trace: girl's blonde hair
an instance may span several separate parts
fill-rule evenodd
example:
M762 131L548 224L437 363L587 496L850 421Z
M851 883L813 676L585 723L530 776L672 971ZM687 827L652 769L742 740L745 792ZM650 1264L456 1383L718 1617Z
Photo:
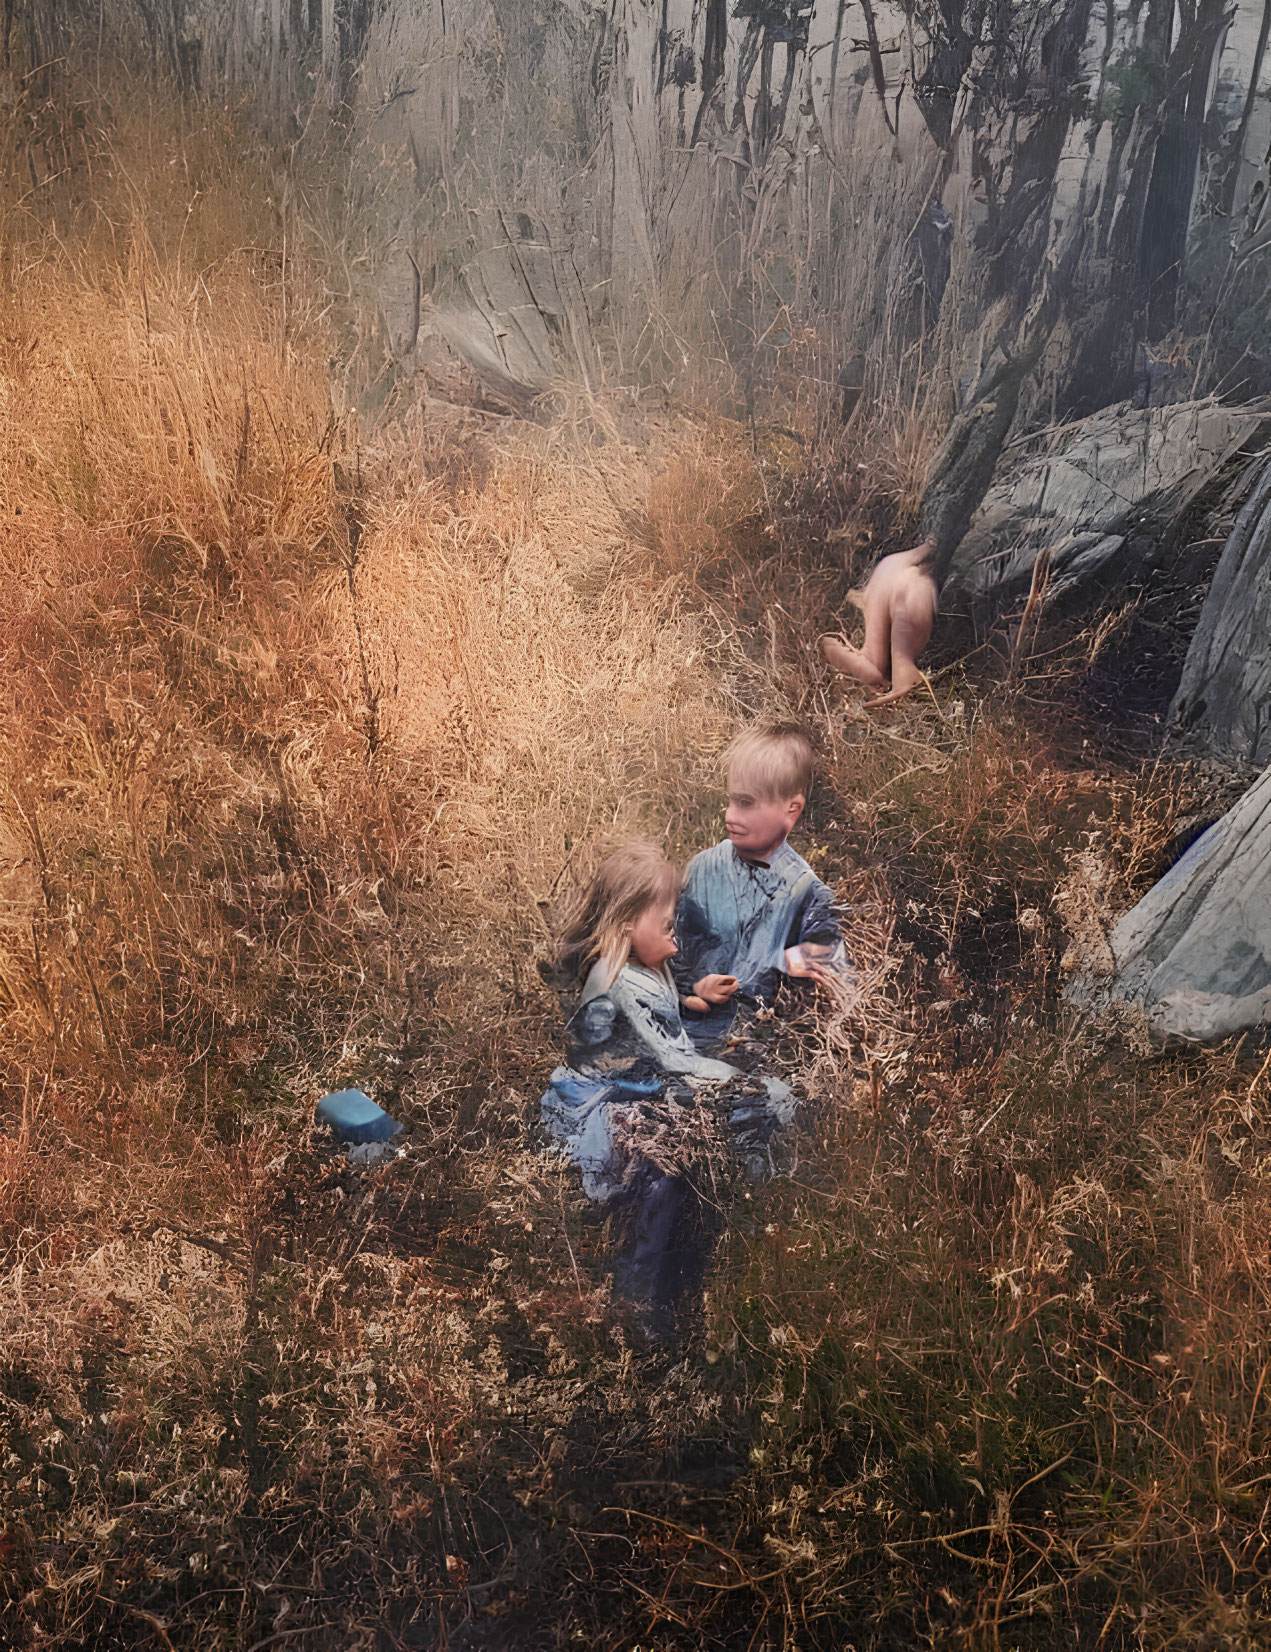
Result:
M681 872L652 843L634 842L617 849L601 863L580 901L558 930L558 963L564 974L579 981L592 964L598 962L615 979L629 956L632 927L651 906L677 900L681 885Z

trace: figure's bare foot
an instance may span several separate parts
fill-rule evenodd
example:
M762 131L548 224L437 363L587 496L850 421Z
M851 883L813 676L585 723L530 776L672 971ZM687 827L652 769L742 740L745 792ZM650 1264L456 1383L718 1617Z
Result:
M819 639L822 654L832 669L849 676L872 688L887 688L887 679L881 675L873 664L861 651L849 646L839 639L827 634Z
M908 695L921 683L927 683L926 675L920 672L911 682L894 685L887 693L865 701L866 709L873 710L895 704Z
M893 689L884 694L864 701L865 709L874 710L886 707L895 704L912 692L912 688L898 690Z

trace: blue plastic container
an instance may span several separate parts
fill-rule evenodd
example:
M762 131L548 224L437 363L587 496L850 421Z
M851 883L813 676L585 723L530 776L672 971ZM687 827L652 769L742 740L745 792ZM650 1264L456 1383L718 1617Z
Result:
M403 1131L404 1126L387 1114L364 1093L356 1089L346 1089L325 1095L317 1104L315 1116L317 1123L329 1126L340 1141L356 1145L390 1140Z

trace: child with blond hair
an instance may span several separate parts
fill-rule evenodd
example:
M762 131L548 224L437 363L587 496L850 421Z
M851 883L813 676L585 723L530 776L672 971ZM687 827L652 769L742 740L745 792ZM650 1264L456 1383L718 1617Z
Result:
M847 977L847 964L832 892L787 842L804 811L813 780L813 749L805 731L792 722L768 721L741 732L724 752L728 795L724 841L694 857L687 869L676 918L679 951L674 968L694 1042L705 1044L726 1032L740 1000L771 1002L784 976L811 979L829 987Z
M684 1030L675 984L667 965L677 951L674 924L680 872L652 844L632 843L614 852L601 864L584 899L561 933L560 958L564 970L582 982L580 1001L566 1029L567 1055L572 1068L642 1082L658 1075L675 1075L716 1082L736 1077L736 1068L700 1055Z
M774 1079L748 1085L736 1067L701 1054L684 1030L676 985L667 965L677 952L674 925L680 872L652 844L634 843L614 851L601 865L560 935L559 961L565 976L582 985L578 1003L566 1026L567 1065L554 1070L540 1106L544 1124L581 1169L584 1192L602 1202L621 1192L631 1195L634 1211L635 1247L620 1266L620 1286L628 1296L666 1304L676 1293L671 1236L688 1194L684 1181L631 1154L627 1146L630 1114L672 1086L690 1102L703 1086L719 1092L735 1080L753 1093L724 1103L729 1123L753 1144L790 1116L794 1105L787 1088Z

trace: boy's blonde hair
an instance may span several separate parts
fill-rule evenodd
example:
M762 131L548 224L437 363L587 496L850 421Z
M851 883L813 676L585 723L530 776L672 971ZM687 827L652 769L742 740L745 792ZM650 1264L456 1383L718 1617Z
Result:
M769 721L743 731L734 738L724 752L725 773L731 779L743 779L763 800L785 802L800 794L807 802L813 781L813 748L807 733L794 722Z
M599 962L613 980L629 958L632 927L649 907L677 900L681 885L681 872L650 842L634 842L617 849L601 863L581 899L559 930L559 967L569 976L579 980L593 963Z

